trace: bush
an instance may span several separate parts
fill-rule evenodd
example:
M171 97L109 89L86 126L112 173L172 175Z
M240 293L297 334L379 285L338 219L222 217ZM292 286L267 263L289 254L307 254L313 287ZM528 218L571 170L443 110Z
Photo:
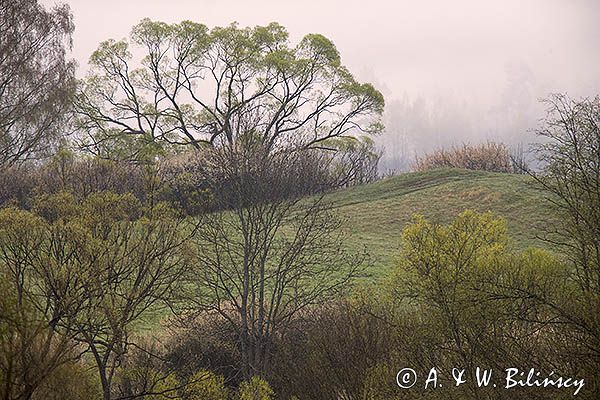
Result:
M163 400L177 398L181 385L174 372L167 369L163 361L164 350L160 344L160 338L149 336L136 337L137 344L129 350L123 358L120 368L116 372L111 391L114 397L123 399L132 398L141 398L145 400Z
M195 373L202 370L210 370L223 375L228 385L236 385L240 383L239 371L241 370L241 356L237 347L237 338L229 325L215 313L206 312L199 315L189 316L182 316L168 322L168 332L165 342L165 362L168 369L176 371L181 381L190 381Z
M170 203L177 204L189 214L194 215L208 210L212 211L235 207L240 200L239 191L243 192L242 200L250 204L287 198L295 198L339 188L371 182L377 179L377 166L381 155L375 148L374 142L366 137L358 139L352 138L338 138L327 142L327 149L299 149L280 148L275 152L258 142L244 141L235 145L204 149L200 151L183 153L165 160L162 164L165 186L164 194ZM255 188L260 185L270 188L268 198L257 198Z
M55 370L42 384L34 394L31 400L81 400L98 399L102 397L99 381L93 371L83 363L70 362L62 365Z
M555 310L545 305L543 299L559 299L567 303L573 288L568 282L569 269L566 265L546 251L531 249L521 253L511 251L505 222L489 213L481 214L467 210L448 225L432 223L420 217L404 230L402 261L392 282L392 297L396 303L396 313L401 319L408 313L421 313L424 324L414 335L429 343L428 358L435 360L435 367L446 371L460 364L471 371L477 366L499 370L505 369L508 365L520 368L533 368L546 374L550 373L549 368L567 376L583 377L575 355L581 352L576 341L569 342L570 329L554 317ZM510 392L491 392L486 388L478 388L470 381L456 389L458 398L481 398L489 396L499 399L528 398L556 398L560 395L572 395L573 392L550 389L524 388Z
M147 200L155 188L151 188L152 176L151 171L142 167L126 163L120 163L93 158L76 159L74 155L65 151L61 151L48 162L41 165L28 164L0 170L0 185L3 189L0 193L0 206L14 205L23 208L29 209L32 205L32 201L36 196L67 192L80 200L94 193L105 191L110 191L121 194L129 192L142 201Z
M375 291L369 288L369 296L373 301L367 301L366 296L358 295L355 299L326 304L306 312L295 324L295 329L284 336L277 343L277 350L269 378L278 394L285 398L295 395L304 400L335 400L341 398L365 398L367 381L371 370L381 364L389 361L391 356L400 345L396 339L401 329L392 327L385 318L381 318L383 309L376 305ZM389 375L389 382L393 382L394 374Z
M405 366L415 369L419 377L426 376L432 366L444 373L461 366L471 373L477 366L502 371L507 367L532 368L547 374L550 368L563 376L586 377L586 389L577 396L596 399L594 376L584 360L589 360L575 331L554 317L556 311L543 303L551 299L568 304L575 288L568 282L569 268L546 250L532 249L522 252L513 252L505 222L489 213L481 214L467 210L448 225L436 224L419 217L404 230L402 260L391 277L379 289L369 288L348 301L307 310L295 323L294 328L277 340L275 356L267 379L283 399L295 396L304 400L368 399L372 400L409 398L438 399L456 398L463 399L490 398L505 400L516 398L554 399L573 396L567 389L523 388L505 391L476 387L472 380L458 387L444 385L442 390L425 390L421 384L408 391L402 391L395 384L395 374Z
M229 392L224 383L224 377L216 374L208 370L201 370L192 376L185 388L185 400L227 400Z
M240 400L270 400L274 399L274 392L266 381L257 376L253 376L249 381L245 381L241 383L238 390L238 394L237 398Z
M483 144L475 145L463 144L462 147L454 147L448 150L442 149L433 152L422 157L418 157L413 168L418 171L424 171L441 168L461 168L473 170L480 170L492 172L513 173L521 173L526 169L521 152L513 156L507 146L501 143L488 142Z

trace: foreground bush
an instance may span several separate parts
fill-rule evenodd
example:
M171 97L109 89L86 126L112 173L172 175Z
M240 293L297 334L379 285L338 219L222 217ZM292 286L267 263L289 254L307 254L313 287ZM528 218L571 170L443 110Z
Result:
M98 379L88 365L81 362L70 362L60 366L44 381L39 389L34 394L32 400L81 400L100 399L102 396Z
M6 398L29 398L51 373L82 352L88 352L96 367L105 400L109 400L116 388L112 381L130 349L133 326L148 310L170 301L183 271L187 269L191 250L187 244L186 232L190 231L187 221L164 204L142 204L133 195L100 192L79 200L69 193L61 192L56 194L39 196L30 211L14 208L0 209L0 281L7 294L0 303L0 381L9 382Z
M578 333L577 318L568 323L558 318L556 306L568 304L578 289L569 278L570 268L547 251L533 249L522 252L512 251L505 222L488 213L482 214L466 211L448 225L436 224L419 217L403 232L403 249L398 266L384 287L370 288L350 301L323 306L307 311L296 322L295 328L277 342L277 353L268 379L283 398L294 396L304 400L331 399L470 399L489 398L508 400L516 398L539 399L559 399L572 397L574 389L541 388L495 389L477 387L472 374L466 384L455 387L449 375L453 368L465 368L471 375L478 366L503 372L508 367L525 369L534 368L543 375L552 372L561 376L585 378L585 385L578 398L595 399L597 384L592 355L584 349ZM414 368L422 379L412 390L403 390L396 385L396 372L405 367ZM429 370L434 367L446 374L442 390L425 390L423 385Z
M212 372L207 370L202 370L192 376L191 380L185 388L186 399L191 400L228 400L228 390L225 386L223 376L219 376Z
M274 400L274 393L269 384L264 380L254 375L250 380L242 382L239 387L238 392L237 399L242 400Z

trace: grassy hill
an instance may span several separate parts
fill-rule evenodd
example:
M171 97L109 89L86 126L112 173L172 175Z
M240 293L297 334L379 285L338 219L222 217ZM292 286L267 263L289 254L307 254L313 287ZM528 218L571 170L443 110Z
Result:
M328 195L341 216L347 220L345 227L348 238L347 244L349 248L360 249L366 248L372 258L373 263L369 271L372 279L382 278L393 268L400 252L401 232L415 214L422 214L433 222L448 223L464 210L471 209L482 212L490 211L506 219L509 232L517 249L524 249L531 246L546 247L546 243L538 238L544 226L555 217L544 200L545 194L535 187L533 179L527 176L455 169L448 169L404 174L384 179L375 183L338 190ZM154 329L167 310L156 310L147 314L140 326L141 331Z
M370 184L336 191L330 197L342 216L348 220L349 247L361 248L366 245L369 252L374 258L374 264L371 272L374 278L384 275L395 264L395 259L399 253L401 232L414 214L422 214L432 221L443 223L449 222L457 215L466 209L473 209L480 212L489 211L506 219L509 232L517 249L522 249L533 246L546 247L546 243L538 238L543 227L555 217L544 199L545 194L536 188L535 182L529 176L454 169L444 169L425 172L409 173L392 177Z

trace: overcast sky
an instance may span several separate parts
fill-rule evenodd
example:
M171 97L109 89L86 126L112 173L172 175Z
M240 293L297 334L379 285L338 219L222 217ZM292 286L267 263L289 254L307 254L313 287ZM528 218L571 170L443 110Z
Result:
M525 82L529 85L526 102L533 102L551 92L567 92L573 96L588 96L600 93L600 0L380 0L313 0L295 1L273 0L109 0L97 1L67 0L73 11L76 27L74 35L74 56L80 63L80 76L85 73L88 58L100 41L110 38L120 39L127 37L132 26L145 17L168 22L177 22L187 19L202 23L210 27L226 25L236 20L241 26L263 25L275 20L287 28L294 43L307 33L321 33L333 41L339 49L344 63L359 79L373 82L384 94L389 104L396 99L446 99L470 111L470 119L477 119L476 114L495 108ZM54 0L43 0L43 4L53 4ZM477 120L471 123L477 126L481 125Z

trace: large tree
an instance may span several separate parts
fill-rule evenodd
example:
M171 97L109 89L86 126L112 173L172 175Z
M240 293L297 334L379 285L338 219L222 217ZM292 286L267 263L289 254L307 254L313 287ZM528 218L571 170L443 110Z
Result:
M209 151L205 163L217 209L228 210L206 214L195 235L199 255L196 269L190 270L190 283L187 287L194 290L187 303L206 317L216 316L224 324L235 339L235 345L241 356L240 371L245 379L255 375L266 376L275 350L274 340L288 331L292 322L311 308L347 293L355 278L362 274L367 254L349 252L344 245L344 234L332 206L321 196L302 198L311 175L307 172L308 152L282 151L266 156L267 150L260 144L233 147L225 146Z
M359 83L341 62L339 52L331 41L319 34L307 34L297 45L291 45L285 28L275 23L251 28L240 28L234 24L209 30L205 25L187 21L171 25L146 19L133 28L129 41L104 41L90 58L91 73L81 85L76 101L84 148L102 156L137 159L150 156L175 145L188 145L199 148L203 145L233 144L241 136L252 135L260 138L267 148L272 149L283 143L304 147L331 147L331 139L365 133L376 133L382 128L379 119L384 103L383 97L372 85ZM145 54L141 62L134 60L133 54Z
M544 141L537 148L543 171L535 177L549 194L548 199L557 209L561 217L548 238L570 261L571 273L567 280L568 290L563 296L556 298L538 295L537 299L550 308L559 322L570 329L569 338L582 347L576 354L581 358L580 365L597 372L600 364L600 283L600 96L575 100L557 93L546 100L548 114L542 125L536 132ZM593 390L596 397L600 394L600 387L597 382Z
M89 360L95 363L104 400L114 399L116 377L129 350L133 347L133 326L148 311L166 303L173 297L177 281L189 265L190 254L187 235L194 230L185 219L163 204L142 204L130 194L119 195L109 192L99 192L79 201L69 194L61 193L39 197L33 212L12 208L0 209L0 288L6 292L0 302L0 394L3 399L29 399L57 369L83 351L90 354ZM139 393L130 393L129 398L141 397Z
M70 105L75 86L74 74L75 63L67 59L67 51L71 45L71 37L74 27L69 7L65 5L57 6L49 12L35 0L8 1L2 0L0 4L0 166L11 165L36 156L54 142L60 134L65 111Z

